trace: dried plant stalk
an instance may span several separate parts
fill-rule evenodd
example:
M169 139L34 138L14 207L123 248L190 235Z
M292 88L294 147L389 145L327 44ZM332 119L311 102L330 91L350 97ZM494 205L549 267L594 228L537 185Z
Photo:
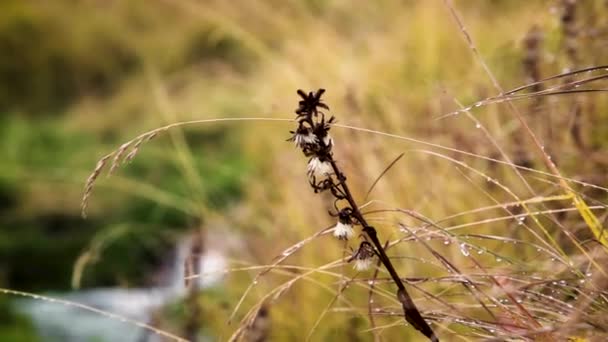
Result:
M352 225L360 225L366 236L371 242L365 241L361 242L360 247L349 261L355 261L355 269L364 270L372 265L372 257L377 256L389 273L397 288L397 298L402 305L403 310L406 321L432 341L439 341L437 336L422 316L412 299L399 276L378 237L376 229L367 222L357 204L346 181L346 177L339 167L333 155L332 149L334 142L329 133L334 116L325 121L325 115L320 109L329 110L328 106L322 102L321 97L326 90L320 89L314 93L297 90L302 99L296 111L298 126L289 140L293 141L309 159L308 172L310 184L315 192L329 191L335 199L335 203L347 203L340 209L336 204L336 212L332 215L338 217L338 221L334 230L334 235L340 239L350 239L354 234Z

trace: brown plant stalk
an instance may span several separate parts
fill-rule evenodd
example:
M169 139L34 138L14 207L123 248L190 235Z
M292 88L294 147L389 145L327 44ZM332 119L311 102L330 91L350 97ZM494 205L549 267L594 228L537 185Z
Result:
M302 98L296 111L298 127L290 140L295 142L296 146L300 147L306 156L310 157L308 168L310 183L315 192L330 191L335 198L335 205L337 213L332 215L338 217L338 222L333 234L340 239L347 239L353 235L352 224L360 225L367 238L371 243L367 241L362 242L358 250L350 260L356 260L355 268L360 269L370 266L372 257L376 254L397 287L397 298L402 305L406 321L432 341L439 341L434 332L425 320L414 303L380 241L376 229L367 222L359 208L346 181L346 177L337 164L332 152L333 140L329 135L329 131L334 120L333 116L326 122L324 113L319 108L329 110L328 106L321 101L321 97L325 90L320 88L316 93L311 92L307 94L301 90L297 92ZM345 201L348 205L339 209L336 203Z

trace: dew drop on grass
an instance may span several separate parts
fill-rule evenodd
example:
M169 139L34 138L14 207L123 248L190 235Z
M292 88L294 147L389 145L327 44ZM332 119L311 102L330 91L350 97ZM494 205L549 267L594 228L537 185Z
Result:
M444 245L449 245L450 243L450 241L448 240L444 240Z
M466 257L468 257L470 255L470 251L468 249L468 245L467 247L466 243L461 243L460 246L460 250L462 254Z
M479 249L477 252L477 254L483 254L484 252L484 250L483 249Z
M477 129L481 128L481 124L480 123L476 123L476 128L479 128Z
M496 258L496 262L501 262L502 260L502 258L498 257Z
M292 254L296 251L302 247L303 243L299 243L289 248L282 253L283 256L286 257Z

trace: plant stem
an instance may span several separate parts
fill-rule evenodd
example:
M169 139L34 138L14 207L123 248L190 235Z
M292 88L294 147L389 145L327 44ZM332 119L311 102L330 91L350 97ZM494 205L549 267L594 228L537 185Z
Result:
M346 178L340 170L332 156L330 154L329 160L336 175L343 192L353 212L353 215L362 226L364 231L375 247L380 260L387 270L398 288L397 297L401 303L403 308L406 321L408 322L432 341L438 342L439 340L432 329L424 319L411 298L402 281L395 269L379 239L375 228L369 225L361 213L357 204L354 199L346 182Z

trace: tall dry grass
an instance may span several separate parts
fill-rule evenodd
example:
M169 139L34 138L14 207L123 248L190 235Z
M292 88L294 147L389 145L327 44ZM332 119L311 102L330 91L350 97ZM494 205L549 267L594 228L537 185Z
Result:
M185 113L209 113L213 96L249 97L252 101L228 118L206 118L147 132L102 159L104 168L111 169L149 144L148 137L167 132L184 166L184 176L193 184L201 183L187 156L195 153L179 133L181 125L210 124L214 121L227 121L242 128L243 152L258 163L247 184L247 196L239 208L219 219L240 230L247 240L247 249L235 255L223 294L215 297L201 292L206 328L221 340L245 338L260 319L270 319L270 340L378 340L417 339L421 337L405 323L387 273L380 267L371 272L357 273L346 263L350 246L330 239L330 229L335 224L325 211L333 206L330 198L317 198L308 187L303 160L285 140L296 101L295 88L328 88L326 101L340 121L332 128L338 164L343 168L368 221L387 239L387 252L424 316L442 340L538 340L593 339L606 337L606 239L603 230L606 220L606 108L606 67L596 67L576 74L569 71L603 64L600 51L606 51L605 36L608 26L604 19L587 20L605 7L600 2L575 4L577 12L565 21L573 2L501 2L477 4L447 1L360 3L355 10L349 3L259 2L212 2L204 5L188 0L179 0L168 5L187 19L214 22L218 37L232 37L258 60L255 72L240 73L229 66L215 79L222 91L215 90L191 72L158 78L152 63L147 81L153 85L153 109L166 114L164 120L173 122L193 119ZM543 44L532 54L528 34L533 29L544 33ZM194 203L192 211L213 216L203 203ZM97 178L97 171L87 183L85 203ZM176 83L186 83L178 93L169 91ZM162 329L175 329L167 316ZM386 166L403 154L389 170ZM539 84L534 82L559 74Z

